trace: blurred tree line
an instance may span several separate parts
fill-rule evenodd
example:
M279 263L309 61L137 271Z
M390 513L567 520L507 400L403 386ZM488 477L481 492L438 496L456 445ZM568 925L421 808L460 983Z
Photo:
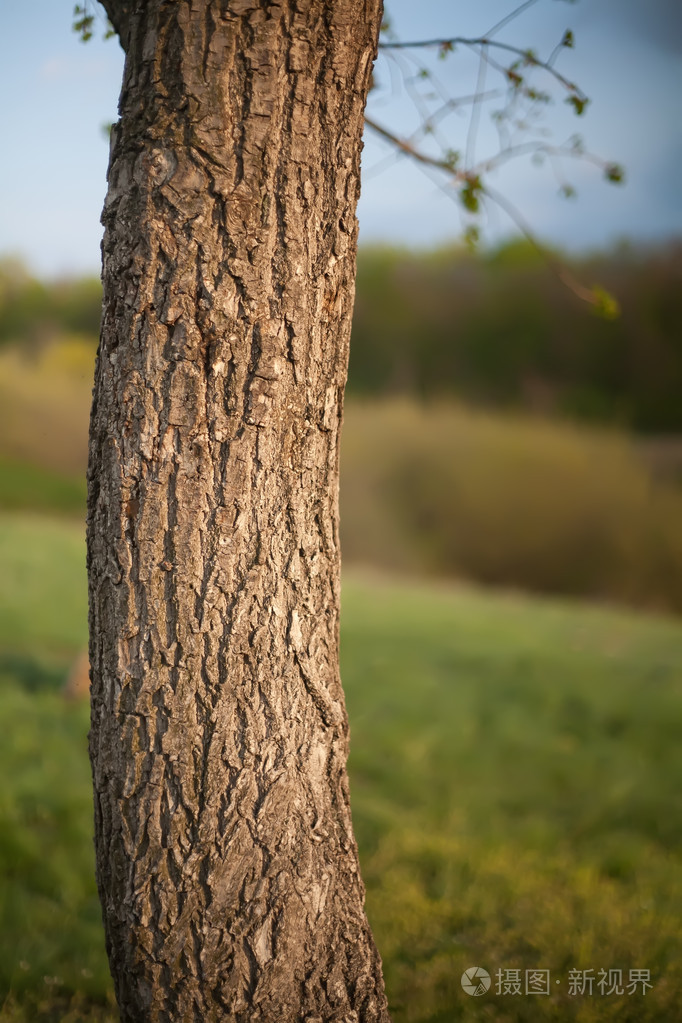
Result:
M450 397L499 408L523 409L612 425L647 433L674 433L682 431L682 240L649 249L624 244L606 253L571 261L560 257L583 282L598 282L618 299L623 314L612 321L598 317L559 281L539 254L528 243L516 241L476 255L461 247L421 253L391 248L366 247L360 251L348 390L350 395L412 396L421 398ZM65 333L96 337L99 327L101 288L96 278L47 283L35 279L18 261L0 262L0 345L17 340L31 348Z
M502 408L520 408L652 433L682 432L682 240L649 249L624 244L607 253L575 260L560 257L580 280L601 285L615 296L622 310L618 319L602 319L570 292L529 244L521 241L476 254L457 247L423 254L387 248L360 249L348 393L410 395L426 398L455 396L473 403Z
M6 258L0 261L0 346L14 341L36 346L49 341L56 336L73 333L98 337L101 306L101 283L96 277L47 282L35 279L19 259Z
M414 574L462 577L535 591L622 600L636 605L682 611L682 286L682 242L647 250L625 247L571 266L585 283L597 281L619 299L623 314L618 320L600 320L567 290L529 246L516 243L476 255L460 248L422 254L378 248L361 249L342 460L342 544L346 560ZM0 508L29 508L83 516L88 413L102 292L97 279L41 283L16 261L0 262Z

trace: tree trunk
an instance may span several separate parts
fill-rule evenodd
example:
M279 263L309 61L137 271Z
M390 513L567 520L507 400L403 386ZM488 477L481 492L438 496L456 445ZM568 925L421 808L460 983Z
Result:
M337 500L339 433L353 299L362 118L381 14L381 0L149 0L145 3L106 0L105 6L127 52L119 121L113 131L103 250L104 306L91 426L88 531L92 689L91 756L94 780L97 873L110 962L123 1021L387 1022L380 961L365 917L346 777L348 727L338 669L339 549Z

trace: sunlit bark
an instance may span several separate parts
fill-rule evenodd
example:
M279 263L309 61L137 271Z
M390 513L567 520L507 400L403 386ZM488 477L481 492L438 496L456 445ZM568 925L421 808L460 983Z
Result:
M105 3L127 53L119 121L113 131L103 250L104 304L90 439L88 543L92 681L91 759L94 773L97 869L109 956L123 1021L387 1021L379 958L365 917L346 777L348 730L338 667L339 555L337 500L339 434L353 300L362 117L381 14L381 0L235 0L151 1L135 4Z

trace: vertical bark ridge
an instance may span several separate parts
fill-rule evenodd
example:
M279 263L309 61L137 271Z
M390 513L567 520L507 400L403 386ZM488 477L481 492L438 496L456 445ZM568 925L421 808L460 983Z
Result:
M380 963L366 919L346 778L348 727L338 669L339 561L338 514L338 444L354 289L361 121L381 13L380 0L180 0L172 4L154 0L143 5L106 4L128 52L118 122L113 132L103 249L104 307L91 426L88 539L92 686L91 755L95 787L97 869L109 956L124 1021L294 1021L351 1023L388 1020Z

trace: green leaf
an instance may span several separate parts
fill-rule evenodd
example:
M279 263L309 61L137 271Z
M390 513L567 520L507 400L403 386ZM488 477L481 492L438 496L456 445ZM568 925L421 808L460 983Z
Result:
M482 191L482 183L478 175L469 176L460 190L460 200L467 211L471 213L478 213L480 208L480 194Z
M528 88L524 90L524 94L529 100L537 102L548 103L551 101L551 97L547 92L533 88Z
M94 15L88 14L86 6L76 5L74 8L74 14L73 29L80 37L82 42L87 42L91 39L93 34L92 30L94 22Z
M621 311L620 306L617 300L610 292L599 286L595 285L592 289L593 301L593 307L596 314L601 317L608 320L614 320L620 317Z
M576 94L572 94L567 98L566 102L573 107L577 116L581 116L590 102L588 98L584 96Z
M612 163L605 166L604 173L607 180L614 183L623 183L625 175L624 169L620 164Z

